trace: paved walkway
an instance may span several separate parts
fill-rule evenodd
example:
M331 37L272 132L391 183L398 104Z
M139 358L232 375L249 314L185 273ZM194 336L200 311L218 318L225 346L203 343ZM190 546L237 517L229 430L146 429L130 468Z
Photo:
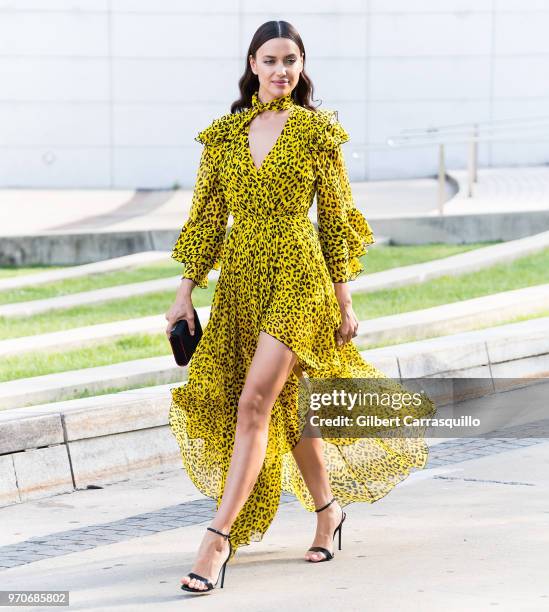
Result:
M531 437L535 432L521 431L518 438L484 439L428 439L431 449L426 469L416 472L375 504L353 504L347 507L348 518L343 528L343 548L329 565L315 566L302 561L302 555L311 542L314 530L314 514L305 512L295 499L283 494L278 514L262 542L241 548L227 570L225 586L202 598L199 609L214 610L294 611L313 606L318 610L434 612L546 610L549 602L545 565L546 549L549 444L546 439ZM189 596L177 588L179 579L192 566L195 550L215 508L212 500L201 498L182 469L145 479L81 491L0 509L2 535L0 580L4 589L70 590L70 610L179 610Z
M4 208L11 210L9 217L3 220L1 235L12 235L56 232L67 233L74 231L118 231L172 229L180 227L188 216L192 200L192 189L173 191L169 190L156 192L119 190L22 190L0 190L0 200ZM401 181L385 181L377 183L353 183L353 189L357 205L365 209L370 217L383 216L390 210L398 217L400 211L423 213L435 208L437 183L432 178ZM311 219L316 219L316 206L310 209Z
M131 190L72 190L0 189L0 200L4 209L10 209L10 215L3 220L1 234L6 235L29 234L47 232L67 233L75 231L114 231L172 229L181 226L188 215L192 198L192 190L135 191ZM549 209L549 168L542 166L522 168L481 168L478 173L479 181L475 188L475 199L466 199L466 170L447 170L461 185L464 192L445 205L445 211L449 214L532 210ZM436 177L428 178L363 182L353 182L352 187L355 203L370 219L438 214L438 183ZM310 211L312 218L316 217L315 206Z
M453 199L446 204L444 209L447 214L462 214L477 213L545 210L549 209L549 166L544 166L534 167L484 168L479 171L479 181L473 185L473 198L467 198L468 183L467 170L454 170L449 173L459 182L460 191Z

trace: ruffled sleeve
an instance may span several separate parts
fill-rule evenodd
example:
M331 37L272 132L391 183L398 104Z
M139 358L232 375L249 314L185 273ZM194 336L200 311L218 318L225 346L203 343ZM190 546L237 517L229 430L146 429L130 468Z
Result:
M341 283L356 279L364 269L359 257L367 253L367 245L375 242L374 235L368 222L355 204L351 189L341 144L349 140L349 135L337 120L336 111L321 110L316 111L311 128L309 142L314 161L317 181L317 221L321 248L333 283Z
M212 269L219 269L222 260L224 243L229 213L228 207L218 181L218 171L224 148L224 143L227 139L229 122L224 116L213 121L206 129L199 132L195 140L205 145L202 152L193 193L190 213L173 248L172 258L184 264L183 278L190 278L201 288L208 288L208 272Z

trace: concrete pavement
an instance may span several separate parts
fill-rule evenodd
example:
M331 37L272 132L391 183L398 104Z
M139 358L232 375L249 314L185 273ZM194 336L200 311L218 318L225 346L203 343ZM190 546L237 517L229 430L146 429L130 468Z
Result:
M0 509L4 547L0 547L1 556L17 542L24 554L24 542L33 537L55 534L62 553L0 571L1 589L28 589L69 590L72 610L180 610L183 604L199 606L201 610L249 610L265 612L302 610L435 612L444 611L546 611L549 601L545 560L548 541L549 445L544 439L523 440L523 445L494 446L486 455L465 450L464 440L429 440L432 450L427 468L412 475L375 504L352 504L346 508L348 517L343 530L343 548L331 563L316 566L301 560L314 535L315 516L303 510L298 502L285 499L263 541L240 549L227 569L225 586L191 604L189 595L177 588L180 577L191 568L197 546L211 518L211 512L195 515L194 524L167 522L164 510L164 526L136 532L117 541L92 544L92 548L77 550L61 538L66 530L94 526L105 534L113 533L105 524L146 512L154 515L175 504L193 503L199 496L182 469L151 478L82 491Z
M192 201L192 189L155 191L109 190L62 190L6 189L0 191L0 201L5 208L10 210L9 218L3 219L1 234L5 236L51 233L67 233L77 231L110 232L114 231L172 229L181 227L189 213ZM419 214L432 210L436 207L437 180L431 178L410 180L352 183L357 206L366 206L371 215L386 216L389 202L396 217L402 212ZM311 210L316 217L316 207Z
M85 190L0 190L0 204L10 211L9 219L3 220L0 259L4 265L31 265L48 263L54 265L82 264L148 250L170 250L179 230L188 217L192 199L192 189L159 191ZM432 242L469 242L511 240L549 229L548 211L549 175L545 167L526 168L492 168L479 170L479 183L474 187L481 197L468 199L463 190L463 171L448 170L447 197L444 216L439 214L436 176L408 180L352 183L354 203L372 223L372 227L377 237L389 237L394 243L417 244ZM509 183L513 184L512 197L506 199L500 195L509 189ZM316 203L308 210L312 221L316 218ZM35 215L38 201L40 211Z
M180 227L188 215L192 199L192 189L150 191L83 189L0 189L0 202L11 214L2 223L2 235L54 233L68 233L78 231L108 232L115 231L169 229ZM544 166L520 167L480 168L478 172L479 180L475 187L475 198L467 199L467 171L463 169L448 169L447 173L459 187L458 194L449 193L450 200L444 206L446 214L480 213L529 210L547 210L549 199L549 169ZM438 177L425 178L382 181L353 182L352 187L355 203L370 219L438 214ZM316 210L314 205L310 212L316 217Z

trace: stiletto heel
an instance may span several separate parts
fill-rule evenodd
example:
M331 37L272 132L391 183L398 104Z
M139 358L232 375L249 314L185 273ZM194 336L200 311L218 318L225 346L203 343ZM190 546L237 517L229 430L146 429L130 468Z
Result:
M325 548L319 546L315 546L308 549L309 551L316 552L322 552L325 556L325 558L318 561L313 561L310 559L307 560L310 562L317 563L321 562L328 561L334 558L336 552L331 552ZM342 548L342 525L346 517L346 513L342 509L342 516L341 520L339 524L334 531L333 538L334 540L336 532L338 534L338 549L341 550ZM335 496L331 501L319 509L315 509L316 513L320 512L328 507L335 501Z
M220 588L223 588L225 576L226 567L232 553L232 546L230 540L229 541L230 533L226 534L214 528L207 527L207 529L224 537L229 542L229 553L220 570L216 583L214 584L208 579L193 572L189 572L187 576L192 579L196 579L202 581L206 587L205 589L201 589L190 587L186 584L181 584L181 589L193 593L206 593L214 589L221 578Z

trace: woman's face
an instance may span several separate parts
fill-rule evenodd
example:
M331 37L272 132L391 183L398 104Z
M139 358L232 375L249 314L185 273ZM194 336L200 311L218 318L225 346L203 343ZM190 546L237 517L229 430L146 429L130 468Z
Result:
M257 50L255 60L251 54L249 59L252 71L259 77L259 98L264 102L287 95L294 89L298 82L300 73L303 69L303 59L299 48L295 42L287 38L281 37L268 40Z

